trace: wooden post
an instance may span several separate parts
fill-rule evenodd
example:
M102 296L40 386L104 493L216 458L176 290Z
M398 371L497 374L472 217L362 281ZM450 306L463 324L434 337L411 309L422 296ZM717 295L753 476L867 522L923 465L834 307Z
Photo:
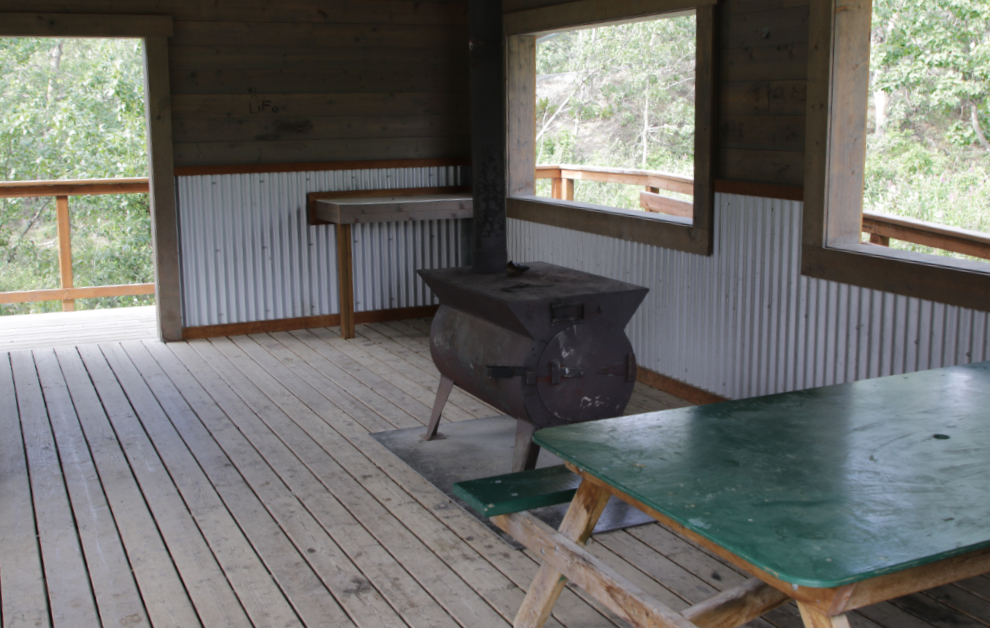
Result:
M560 198L563 200L574 201L574 179L562 179L562 195Z
M535 85L536 79L536 36L523 36L507 37L506 49L508 117L507 134L508 158L508 185L507 192L509 196L524 195L534 195L536 191L535 181L536 93Z
M338 288L340 315L341 336L345 339L355 338L354 315L353 273L352 262L352 226L348 224L336 224L337 246Z
M172 124L168 55L168 38L171 34L171 17L167 23L167 35L145 36L145 99L149 168L152 229L152 247L155 263L156 304L160 337L166 342L182 340L182 314L178 220L173 159Z
M59 253L60 287L64 289L73 287L72 257L71 246L71 227L69 215L68 196L56 196L57 230ZM63 312L75 311L74 299L62 299Z
M875 233L870 235L870 240L869 240L872 244L876 244L881 246L888 247L890 246L890 237L880 235Z
M551 198L556 199L563 199L563 179L559 178L553 178L552 181Z

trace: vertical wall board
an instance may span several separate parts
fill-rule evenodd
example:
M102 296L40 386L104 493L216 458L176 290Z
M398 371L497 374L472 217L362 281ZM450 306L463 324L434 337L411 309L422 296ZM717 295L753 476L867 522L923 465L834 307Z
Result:
M802 203L718 193L716 197L714 254L708 257L512 219L508 220L510 259L550 262L646 286L651 291L627 328L641 366L729 398L743 398L990 359L990 314L803 276L799 273Z
M461 186L461 172L458 166L356 170L191 176L177 177L182 246L184 326L189 327L325 315L339 312L337 295L335 226L307 224L306 193L320 191ZM435 303L415 270L465 264L466 244L462 241L465 230L458 220L433 220L429 221L354 225L354 264L356 311L422 306Z

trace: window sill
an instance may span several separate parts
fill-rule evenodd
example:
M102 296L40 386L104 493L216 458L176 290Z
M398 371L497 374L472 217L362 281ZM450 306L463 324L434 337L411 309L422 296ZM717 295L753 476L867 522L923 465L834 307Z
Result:
M839 246L822 247L805 245L802 252L802 274L812 277L983 311L990 311L990 263L962 260L896 250L869 244L852 244Z
M712 243L711 230L695 227L690 219L672 216L663 216L573 201L564 201L533 196L510 196L507 200L507 216L511 218L629 241L703 255L711 255Z

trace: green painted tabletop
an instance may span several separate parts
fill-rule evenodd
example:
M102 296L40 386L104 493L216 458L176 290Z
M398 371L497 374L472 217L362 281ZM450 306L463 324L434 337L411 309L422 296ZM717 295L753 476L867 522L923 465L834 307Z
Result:
M990 546L990 361L784 394L543 429L533 437L536 443L782 580L801 586L822 587L838 586Z

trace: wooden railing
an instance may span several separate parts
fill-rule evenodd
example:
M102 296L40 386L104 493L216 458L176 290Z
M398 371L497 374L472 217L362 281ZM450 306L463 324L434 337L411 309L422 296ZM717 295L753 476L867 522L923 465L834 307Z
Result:
M551 198L574 201L574 180L585 180L643 186L645 191L640 192L640 205L646 211L690 218L694 209L692 203L660 195L659 190L664 190L693 195L693 179L656 171L610 168L580 165L538 165L536 169L536 179L552 179ZM888 247L891 239L902 241L979 258L990 260L990 234L961 229L928 222L863 211L862 232L869 235L871 243Z
M673 198L659 194L661 190L693 195L693 179L655 171L611 168L579 165L545 165L536 167L536 179L552 179L551 190L552 198L564 200L574 200L574 180L584 180L641 186L645 189L640 192L640 205L644 211L690 218L693 214L693 203Z
M990 260L990 235L982 233L913 219L863 211L862 233L869 234L871 243L888 247L891 239L903 241L984 259Z
M147 178L122 178L118 179L105 179L46 181L0 182L0 198L27 197L54 197L56 201L57 235L59 254L60 288L54 289L11 292L0 292L0 304L6 304L58 300L62 301L63 311L75 311L75 299L154 294L154 283L90 287L73 287L71 240L70 233L69 196L139 193L149 193L149 183Z

